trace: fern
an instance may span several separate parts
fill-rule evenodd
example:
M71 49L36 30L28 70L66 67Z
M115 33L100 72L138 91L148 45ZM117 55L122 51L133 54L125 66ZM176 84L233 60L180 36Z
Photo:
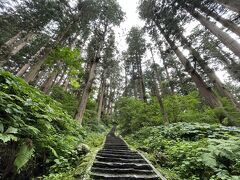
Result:
M18 172L29 160L30 160L33 155L34 151L34 148L29 145L28 145L25 143L23 143L20 147L15 159L14 164L16 167Z
M11 134L6 134L0 133L0 140L4 142L5 143L12 140L15 141L17 141L17 137Z

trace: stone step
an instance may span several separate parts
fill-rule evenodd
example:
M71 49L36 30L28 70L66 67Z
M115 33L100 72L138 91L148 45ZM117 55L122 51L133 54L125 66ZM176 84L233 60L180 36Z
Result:
M138 159L140 158L136 159L128 159L120 158L106 157L102 157L98 155L97 154L96 159L97 161L104 162L110 162L125 163L145 163L145 160L143 159Z
M130 168L142 170L152 170L151 166L149 164L145 163L140 163L142 164L136 163L119 163L107 162L103 162L95 161L92 167L104 168L117 169L128 169Z
M145 159L136 151L130 150L126 143L120 138L115 136L112 131L107 135L105 143L103 147L97 154L90 173L92 179L97 180L149 180L155 180L159 179L160 175L156 173L152 165L149 164L146 159Z
M107 180L158 180L159 178L155 175L134 175L130 174L120 175L109 174L103 173L91 173L91 177L97 180L99 179L100 180L104 180L102 179Z
M131 154L129 155L125 154L127 155L121 154L117 154L103 153L98 153L97 155L104 157L120 158L131 159L137 159L142 158L141 155L137 154Z
M135 151L127 150L115 150L117 149L111 150L107 149L103 150L103 149L99 151L99 153L103 153L118 154L126 155L135 154L139 154Z
M92 168L92 172L97 173L115 174L129 174L144 175L154 175L154 171L152 170L138 170L133 168L123 169L118 169L102 168Z
M113 146L107 146L109 147L104 146L103 149L104 150L116 150L114 149L121 150L129 150L129 148L127 147L117 147L117 148Z

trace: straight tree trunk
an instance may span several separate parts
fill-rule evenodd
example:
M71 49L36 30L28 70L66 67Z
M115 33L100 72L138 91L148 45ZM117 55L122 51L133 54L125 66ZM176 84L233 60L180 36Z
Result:
M106 100L108 100L109 90L109 85L106 84L105 86L105 90L103 96L103 102L101 115L106 115L107 109L107 105L108 101Z
M92 84L95 78L95 71L97 66L97 62L95 61L91 63L93 64L91 65L89 74L88 79L86 83L84 89L83 87L83 91L80 103L79 104L77 111L75 115L75 119L81 124L82 124L83 117L86 107L89 94L91 90Z
M97 50L95 52L94 58L91 60L90 65L89 67L87 64L87 70L89 69L88 77L87 78L84 88L82 89L82 93L81 100L76 111L75 116L75 118L78 122L79 120L80 125L82 124L84 113L86 109L87 102L89 95L90 94L92 85L95 78L95 72L101 56L100 55L104 45L105 39L106 34L108 29L108 25L107 22L104 26L104 32L100 34L99 35L99 46Z
M63 83L63 88L66 92L67 91L69 83L69 81L66 77L64 84Z
M15 44L14 43L15 47L11 50L10 54L11 56L16 54L21 50L31 41L32 41L35 36L36 35L32 32L28 32L26 36Z
M49 94L51 88L53 84L54 80L58 74L58 72L55 68L55 71L54 69L52 73L50 73L50 74L46 81L45 82L42 86L43 87L41 87L43 92L47 94Z
M27 70L30 66L30 63L25 64L21 69L20 69L16 75L17 76L22 77L20 76L24 76L23 75Z
M32 66L30 70L26 75L24 78L26 82L30 83L33 82L36 77L42 66L45 62L46 57L48 56L52 49L53 48L45 48L43 53L45 54L41 55L41 57L38 57L37 62Z
M13 46L14 43L19 39L20 39L20 38L23 33L23 31L21 31L13 37L8 40L8 41L4 43L4 46L9 46L7 47Z
M206 6L200 5L199 8L201 11L205 13L209 16L210 16L227 28L231 31L236 34L240 37L240 27L238 26L230 20L226 19L219 15L215 12L214 13L214 9L212 10L208 9Z
M168 67L166 61L164 57L163 52L161 49L161 44L159 42L158 38L156 37L158 39L156 39L160 54L160 56L163 62L164 70L165 70L167 79L169 83L171 94L172 96L174 93L174 87L172 83L171 84L171 79L168 71ZM153 58L153 54L151 50L151 52Z
M34 81L35 82L31 84L34 84L36 86L40 86L44 83L40 82L44 79L45 74L46 76L46 71L44 70L42 71L40 71Z
M222 107L222 104L212 91L206 84L201 77L191 65L191 64L186 58L176 45L174 43L168 36L164 31L163 29L159 28L159 29L164 36L166 40L181 62L185 68L186 72L190 75L193 81L198 89L200 94L208 105L213 108L220 107Z
M48 47L45 48L42 53L43 55L40 54L37 58L36 63L30 70L28 74L26 75L25 79L28 83L32 82L41 68L41 67L44 63L47 57L52 51L55 47L61 43L67 38L66 35L70 30L73 24L73 22L72 22L65 28L63 32L60 32L56 38L56 41L52 44L48 44Z
M179 32L180 38L180 40L183 45L185 45L190 52L193 56L194 58L198 63L201 68L208 77L211 82L214 86L220 96L225 97L238 109L240 108L239 104L235 99L233 95L227 90L225 86L220 80L215 73L201 57L201 55L192 47L190 42L180 33Z
M237 70L233 67L237 67L237 63L232 59L227 58L227 56L223 50L219 46L215 45L213 45L207 38L204 40L207 44L203 47L206 49L208 49L212 56L213 56L219 59L222 64L223 64L230 75L236 80L240 81L240 71ZM210 48L209 46L210 44Z
M168 116L165 110L163 100L160 92L159 89L158 85L156 81L159 77L158 76L155 68L152 70L154 71L154 75L155 77L153 79L155 96L157 97L160 107L160 111L163 117L164 123L168 124L169 123Z
M199 13L192 8L187 6L185 6L185 9L195 18L204 26L212 33L217 37L218 37L221 42L227 47L237 56L240 58L240 44L238 42L225 32L223 31L213 23L207 19Z
M214 0L215 2L220 4L231 10L235 12L240 13L240 0Z
M140 57L139 59L138 55L136 55L137 61L136 60L137 64L137 68L138 76L139 83L140 97L144 102L147 102L146 94L145 89L144 80L143 78L142 67L140 59L139 61Z
M98 109L97 114L97 120L100 121L102 113L103 103L104 99L104 95L106 86L105 75L105 71L107 70L104 70L102 77L100 88L99 93Z
M31 32L28 32L22 39L21 37L24 32L20 31L22 32L20 32L5 43L3 44L5 45L1 46L0 55L0 66L2 66L7 62L10 57L16 54L27 45L27 43L31 41L34 38L35 34Z

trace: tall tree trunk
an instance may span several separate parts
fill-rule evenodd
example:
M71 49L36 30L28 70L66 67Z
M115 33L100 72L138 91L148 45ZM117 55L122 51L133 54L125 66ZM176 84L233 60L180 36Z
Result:
M65 77L67 73L67 69L65 67L62 71L62 72L58 81L58 82L55 83L59 86L60 86L64 80Z
M42 52L42 56L41 54L37 57L36 64L32 67L27 75L26 75L25 79L28 83L34 80L34 79L41 68L41 67L44 63L47 57L52 51L55 47L64 41L67 37L67 35L71 28L74 23L72 21L63 31L58 34L54 43L52 44L48 44L48 48L47 46Z
M19 33L10 39L1 46L0 51L0 67L4 65L8 60L10 56L10 55L9 51L10 53L13 47L14 47L13 44L20 39L22 35L25 32L21 31Z
M106 115L107 110L107 106L109 93L109 85L106 84L105 87L106 85L103 97L103 101L102 110L101 114L104 115Z
M208 77L211 82L214 86L220 96L225 97L238 109L240 108L240 106L238 102L235 99L231 93L227 90L225 86L220 80L215 73L201 57L201 55L192 47L190 42L180 33L179 34L181 43L187 47L187 48L193 56L195 61L197 61L199 65L204 72Z
M140 97L144 102L147 102L146 94L145 90L144 77L143 79L142 66L141 61L138 59L140 59L136 54L137 62L136 60L137 64L137 68L138 76L139 83Z
M44 93L49 94L51 88L53 84L54 80L58 74L58 70L54 69L56 70L53 70L53 72L51 72L49 76L42 86L41 88Z
M15 44L14 43L15 47L11 50L10 55L14 55L16 54L22 49L31 41L32 41L35 36L36 35L32 32L28 32L26 36Z
M9 46L7 47L13 46L14 43L19 39L20 39L21 35L25 32L21 31L13 37L8 40L8 41L4 43L4 46Z
M155 96L157 97L160 107L160 111L163 117L164 123L168 124L169 123L168 116L165 110L163 100L160 92L159 89L159 87L157 81L156 83L157 79L159 79L158 73L155 68L153 68L154 74L153 81Z
M240 81L240 71L236 70L235 67L237 67L237 63L230 57L232 59L227 58L227 56L225 52L221 49L222 48L216 45L214 45L209 41L210 40L206 38L204 41L206 42L206 45L204 45L204 48L208 49L212 56L213 56L219 59L222 64L223 64L230 75L236 80Z
M31 41L35 36L35 34L31 32L28 32L22 39L21 37L23 33L24 32L19 32L18 34L9 40L5 43L4 44L1 48L0 53L0 66L2 66L7 62L10 57L16 54L27 45L27 43Z
M41 82L44 78L44 77L46 74L46 70L42 70L44 71L40 71L34 81L35 82L31 84L34 84L36 86L41 86L42 84L42 82Z
M69 85L69 81L68 78L66 78L63 84L63 88L66 92L67 90Z
M35 78L40 70L42 66L45 62L46 57L48 56L52 49L53 48L45 48L43 54L39 57L38 58L36 63L32 66L30 70L26 75L24 78L26 82L30 83L34 81Z
M76 114L75 113L75 118L81 125L82 123L83 117L86 107L89 94L91 90L92 84L95 78L95 71L97 66L97 62L95 59L93 63L92 61L92 65L91 65L89 74L88 79L86 83L84 89L83 87L83 91L80 103L79 103Z
M238 13L240 13L240 1L238 0L214 0L215 2L220 4L224 6L229 9Z
M102 113L103 103L104 99L104 95L106 87L106 83L105 76L106 71L105 69L102 75L102 78L99 92L99 96L98 107L97 116L97 120L100 121Z
M135 98L138 98L137 89L137 78L135 73L133 69L132 81L131 79L132 83L133 89L132 87L133 91L133 94Z
M27 70L30 66L30 63L25 64L21 69L20 69L16 75L17 76L22 77L20 76L24 76L23 75Z
M199 13L192 8L190 7L185 6L185 9L204 26L217 37L218 37L221 42L227 47L237 56L240 58L240 44L238 42L225 32L223 31L213 23L207 19Z
M164 36L166 40L181 62L185 68L186 72L188 72L199 91L200 94L210 107L214 108L218 107L222 107L222 105L218 98L214 94L212 91L206 84L201 77L191 65L191 64L185 57L179 49L174 43L168 36L164 31L163 29L159 28L159 29Z
M209 16L210 16L219 22L224 26L234 33L238 35L239 37L240 35L240 27L238 26L230 20L226 19L219 15L215 12L214 13L214 9L211 10L206 7L207 6L200 5L199 8L201 11L205 13Z
M172 83L171 84L171 79L168 71L168 67L165 59L163 53L161 46L161 42L160 44L159 41L158 37L156 37L157 44L160 54L160 56L162 60L165 72L166 72L166 76L169 83L170 89L172 96L174 93L174 87ZM152 49L151 51L152 57L154 57L153 54Z

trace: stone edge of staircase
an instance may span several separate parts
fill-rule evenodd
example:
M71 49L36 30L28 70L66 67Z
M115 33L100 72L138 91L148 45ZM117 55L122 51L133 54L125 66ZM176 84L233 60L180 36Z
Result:
M143 154L143 153L134 149L132 149L132 148L125 140L120 134L117 135L126 143L129 148L138 152L147 163L151 166L153 170L161 180L167 180L153 165L152 164Z
M106 135L101 146L96 149L95 150L93 155L91 159L91 161L88 165L88 167L83 178L83 180L90 180L91 179L90 176L91 169L94 162L97 154L100 149L102 149L103 145L104 145L106 140Z

